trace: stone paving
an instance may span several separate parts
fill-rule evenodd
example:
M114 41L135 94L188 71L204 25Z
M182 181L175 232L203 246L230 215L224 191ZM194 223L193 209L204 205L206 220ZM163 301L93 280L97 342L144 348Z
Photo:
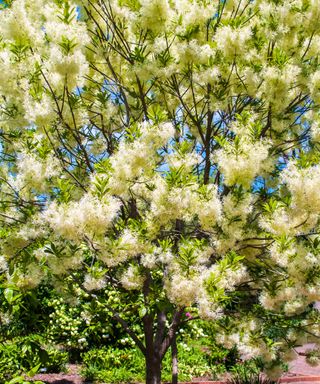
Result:
M312 380L312 383L320 383L320 364L317 366L311 366L306 363L304 353L309 349L313 349L315 345L309 343L297 348L296 347L297 355L296 359L289 364L289 371L287 375L288 377L301 376L309 376L309 377L313 376L315 380ZM315 302L314 307L320 311L320 302Z
M289 368L289 372L292 374L298 375L319 376L319 382L320 380L320 365L316 366L311 366L307 364L305 360L305 356L299 354L295 360L290 363ZM306 350L314 348L314 344L306 344L306 345L296 348L297 352L300 353L304 353Z

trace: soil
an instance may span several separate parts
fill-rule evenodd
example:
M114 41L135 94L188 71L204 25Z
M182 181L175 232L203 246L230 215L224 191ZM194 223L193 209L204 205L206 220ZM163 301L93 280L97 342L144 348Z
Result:
M65 373L40 373L35 375L32 379L32 381L36 381L37 380L45 382L43 383L58 384L90 384L90 382L86 382L80 375L79 373L80 369L80 365L70 364L67 368L67 372Z

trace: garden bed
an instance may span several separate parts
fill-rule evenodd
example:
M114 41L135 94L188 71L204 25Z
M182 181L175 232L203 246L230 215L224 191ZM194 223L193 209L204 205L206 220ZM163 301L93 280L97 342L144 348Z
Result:
M70 364L68 367L67 373L48 373L50 374L43 373L35 375L31 380L39 380L49 384L90 384L91 382L86 380L79 375L80 369L80 365ZM302 383L320 383L320 375L306 375L292 374L288 373L280 379L280 383L293 383L297 384ZM214 381L204 377L203 378L199 377L200 378L196 378L190 382L180 382L180 384L225 384L227 380L218 380Z

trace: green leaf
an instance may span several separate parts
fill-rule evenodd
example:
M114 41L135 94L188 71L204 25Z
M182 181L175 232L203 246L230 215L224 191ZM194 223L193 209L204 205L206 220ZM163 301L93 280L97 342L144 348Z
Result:
M101 177L97 176L94 181L94 193L97 197L101 199L109 190L108 184L109 178Z
M158 124L166 120L167 118L167 113L158 105L153 105L148 108L148 117L156 124Z
M37 373L41 366L41 363L38 364L30 370L27 374L29 377L32 377Z
M6 381L5 384L18 384L16 383L23 384L30 384L30 381L26 381L24 377L22 376L18 376L14 378L9 381ZM34 384L43 384L43 382L39 381L41 382L37 381L39 382L35 382Z
M65 55L68 55L70 52L71 54L73 50L77 45L77 43L74 43L74 39L68 39L67 37L63 36L62 35L62 39L60 43L58 43L58 44L62 50Z
M76 9L75 7L71 7L68 1L64 1L63 4L63 9L59 16L58 17L60 20L69 25L76 16Z
M273 213L277 209L278 203L274 198L271 198L269 201L263 204L263 208L266 213Z
M14 291L12 289L8 288L4 290L4 296L8 303L11 304L13 300L14 295Z
M143 307L139 309L139 315L142 319L147 313L147 308L145 307Z

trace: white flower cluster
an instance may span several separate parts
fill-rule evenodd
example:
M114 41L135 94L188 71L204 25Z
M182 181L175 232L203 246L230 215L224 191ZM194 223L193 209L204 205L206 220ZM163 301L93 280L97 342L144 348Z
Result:
M271 259L277 264L282 267L287 267L294 257L296 253L296 249L294 245L294 244L291 243L284 246L278 242L274 242L270 247L269 250Z
M201 285L201 277L197 276L193 278L187 278L182 276L178 274L174 274L171 279L166 281L166 286L165 286L167 294L169 300L181 306L190 306L196 302L197 297L199 293L199 288Z
M320 165L317 165L300 169L297 163L294 161L289 163L286 169L282 173L282 181L287 185L292 197L292 207L296 210L320 214L320 203L318 194L320 186Z
M223 232L224 236L222 236L215 241L217 249L222 254L229 250L233 248L238 240L243 239L246 232L244 228L249 214L252 212L253 208L254 201L251 194L246 194L240 199L230 193L223 198L222 205L222 212L221 219L219 223Z
M197 202L197 214L202 229L206 231L211 231L215 224L220 222L222 214L221 203L216 186L210 185L207 189L207 194L206 198L200 198Z
M268 142L262 140L257 142L252 142L245 138L240 138L237 145L233 142L228 144L223 148L217 150L213 157L213 161L218 163L219 168L223 174L225 183L228 187L235 184L241 184L248 189L255 177L265 170L266 166L270 166L267 161L270 145Z
M291 236L299 234L311 229L316 225L318 219L317 215L306 212L301 210L297 210L279 206L272 214L264 215L261 216L259 222L261 227L270 233L278 236L287 235Z
M274 67L266 67L262 72L261 77L263 80L263 84L260 90L264 98L268 100L272 105L274 112L281 110L281 105L296 96L296 89L294 85L300 73L300 67L293 65L288 65L281 69Z
M174 259L174 255L170 249L165 250L159 247L154 247L151 251L142 255L141 258L142 265L149 269L152 269L156 267L161 263L165 265L170 265Z
M236 55L241 55L246 53L246 42L250 39L251 33L251 27L247 26L240 28L233 28L229 26L224 26L218 29L215 38L216 43L219 50L223 52L224 56L232 60Z
M71 240L78 241L84 236L86 235L92 238L100 236L104 234L114 219L117 215L120 208L121 204L117 199L110 197L107 199L100 200L96 197L90 194L86 194L78 201L59 205L55 202L51 203L43 214L44 219L57 234Z
M124 229L121 235L115 240L110 240L109 238L105 238L105 240L98 243L99 245L100 251L97 257L109 266L115 266L136 256L145 252L148 252L149 248L148 244L144 242L139 239L138 234L128 229Z
M179 219L189 221L197 217L204 230L210 231L220 218L221 214L221 203L215 186L209 186L205 197L198 193L198 185L194 185L179 187L170 187L164 178L158 177L155 181L156 188L151 195L151 203L150 212L148 216L148 221L153 226L158 226L158 227L171 225L174 220Z
M86 274L85 277L83 285L86 290L89 291L99 290L103 289L106 285L106 281L105 279L101 277L97 277L93 276L90 274Z
M85 81L84 77L89 73L89 64L86 57L86 47L90 40L85 24L76 18L76 4L71 4L69 12L71 13L67 24L59 16L60 9L52 4L46 6L45 12L48 14L51 13L53 17L48 18L44 24L43 29L49 42L49 49L46 69L48 78L52 86L56 89L62 90L64 85L68 86L70 91L77 87L83 87Z
M181 66L185 66L192 63L198 62L202 64L206 64L210 58L214 53L213 49L207 44L199 45L196 40L192 40L189 42L180 42L180 44L173 47L172 52L177 61Z
M154 126L146 122L140 125L141 137L130 143L122 141L119 146L117 153L112 156L110 160L113 171L109 181L110 193L126 197L128 196L128 188L132 186L137 178L142 177L148 178L156 167L156 161L158 157L157 153L157 149L167 144L168 140L174 136L174 126L170 123L163 123L158 126Z
M10 8L3 13L2 17L2 21L0 24L0 35L6 40L11 42L20 41L27 43L31 42L36 43L41 41L42 35L40 27L41 27L41 19L36 17L37 13L44 5L42 0L35 2L28 0L21 0L17 2L14 2Z
M49 254L49 255L45 254L44 256L46 257L47 263L49 267L53 274L59 276L78 269L82 266L83 256L81 253L77 252L75 254L71 255L63 255L62 257L58 257L54 255ZM39 252L38 255L36 256L39 256Z
M7 270L8 268L8 266L7 261L5 257L1 255L0 258L0 271L3 272Z
M162 31L167 20L169 15L169 5L168 0L140 0L141 4L139 22L142 28L152 31L154 33L158 33Z
M120 279L121 283L125 289L130 290L141 290L142 287L145 279L145 276L144 276L140 273L139 268L137 265L132 265L128 267L128 268L123 274Z
M13 183L16 187L19 190L23 193L27 193L30 189L34 189L38 192L46 191L47 187L47 181L52 177L58 176L61 171L61 169L58 159L51 155L45 159L41 159L37 158L34 154L26 153L22 153L19 157L17 161L17 175L15 179L13 179Z
M170 166L170 168L181 169L182 169L186 172L190 172L193 168L203 160L200 155L194 152L190 152L185 154L182 154L178 152L174 152L168 156L166 158L168 166Z
M21 289L32 289L38 286L45 277L45 273L42 267L35 263L30 263L25 270L16 268L10 276L9 272L7 277L9 284L15 285Z

